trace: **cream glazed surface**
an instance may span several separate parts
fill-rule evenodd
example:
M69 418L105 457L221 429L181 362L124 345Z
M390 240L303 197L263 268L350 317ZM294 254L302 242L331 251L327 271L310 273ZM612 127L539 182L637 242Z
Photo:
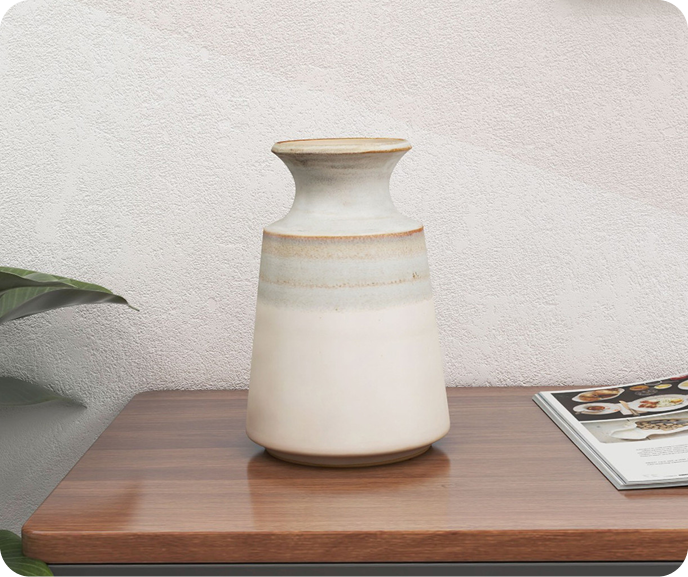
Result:
M403 139L325 139L276 143L272 150L286 163L296 182L295 201L287 216L264 229L248 407L247 435L278 457L299 463L330 466L361 466L402 460L419 454L448 432L449 424L443 370L422 225L397 212L389 194L389 178L394 167L411 146Z

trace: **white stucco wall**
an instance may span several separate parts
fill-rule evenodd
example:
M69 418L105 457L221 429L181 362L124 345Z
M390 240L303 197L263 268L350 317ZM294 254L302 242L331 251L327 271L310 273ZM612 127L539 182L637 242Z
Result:
M293 195L287 169L268 150L278 139L351 135L405 137L415 145L393 177L393 195L401 211L425 222L448 382L453 385L536 386L615 384L688 370L688 199L688 28L679 10L659 0L466 0L455 2L256 0L26 0L9 11L0 28L0 262L98 282L128 297L142 312L111 305L56 311L0 327L0 372L45 384L86 404L86 410L54 405L0 411L0 526L16 530L133 394L147 389L244 387L247 383L262 226L284 215Z

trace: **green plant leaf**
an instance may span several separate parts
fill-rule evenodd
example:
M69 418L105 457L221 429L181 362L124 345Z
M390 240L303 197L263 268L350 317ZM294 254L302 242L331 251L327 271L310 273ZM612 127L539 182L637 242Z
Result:
M0 552L4 561L11 570L20 575L25 576L52 576L53 574L50 569L44 562L24 556L22 552L21 538L15 534L7 530L0 530Z
M107 303L124 304L135 310L124 298L101 286L64 277L11 267L0 267L0 324L23 317L58 308L87 304Z
M30 405L53 401L60 401L74 403L74 401L60 395L52 392L38 385L11 377L0 377L0 407L9 407Z

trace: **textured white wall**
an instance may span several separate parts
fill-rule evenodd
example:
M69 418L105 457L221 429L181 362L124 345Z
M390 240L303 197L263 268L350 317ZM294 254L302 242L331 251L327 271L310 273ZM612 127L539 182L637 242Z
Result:
M109 305L58 311L0 327L0 372L46 384L85 403L86 410L56 405L0 411L0 525L16 530L132 395L146 389L243 387L247 383L262 226L282 216L290 204L293 189L287 169L268 151L275 140L320 136L391 136L408 138L416 148L403 159L393 178L393 193L400 210L425 222L449 384L458 385L607 385L681 372L688 368L688 199L688 28L678 9L659 0L468 0L453 2L260 0L26 0L9 11L0 28L0 223L3 263L99 282L127 296L142 312Z

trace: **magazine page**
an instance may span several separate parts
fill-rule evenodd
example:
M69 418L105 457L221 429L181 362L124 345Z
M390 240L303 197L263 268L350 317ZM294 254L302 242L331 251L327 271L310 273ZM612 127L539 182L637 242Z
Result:
M660 483L665 480L674 482L683 478L688 482L688 375L650 382L604 388L546 392L540 394L568 425L627 483Z

